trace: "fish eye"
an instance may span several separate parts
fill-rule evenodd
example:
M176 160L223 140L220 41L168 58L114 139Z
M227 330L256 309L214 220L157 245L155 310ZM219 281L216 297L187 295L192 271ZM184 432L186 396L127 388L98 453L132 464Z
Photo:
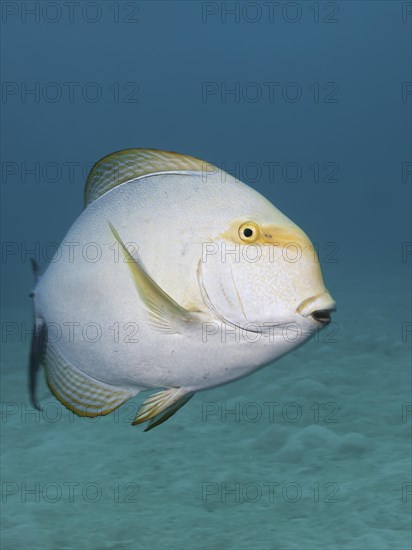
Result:
M255 242L259 237L259 229L257 225L253 222L247 222L243 224L242 224L239 229L239 236L242 241L247 242Z

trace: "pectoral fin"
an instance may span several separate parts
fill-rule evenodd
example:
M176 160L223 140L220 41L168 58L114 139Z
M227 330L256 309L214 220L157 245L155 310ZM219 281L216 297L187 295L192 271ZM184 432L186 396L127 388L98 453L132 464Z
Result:
M189 401L194 394L194 392L190 392L183 388L171 388L154 394L144 401L132 425L136 425L150 420L150 423L144 431L148 431L164 422L173 415L185 404Z
M178 333L183 331L183 325L190 323L198 323L202 321L202 317L200 312L190 312L183 308L172 299L168 294L164 292L131 255L118 233L112 224L108 222L113 235L120 245L125 257L137 291L147 307L152 325L159 330L168 333Z

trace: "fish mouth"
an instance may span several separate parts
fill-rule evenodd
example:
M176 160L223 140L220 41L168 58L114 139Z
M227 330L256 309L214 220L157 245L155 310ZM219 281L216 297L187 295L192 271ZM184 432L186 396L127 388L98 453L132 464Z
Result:
M311 314L312 318L316 321L323 325L327 325L331 322L331 318L330 311L326 310L317 310Z
M297 313L306 318L311 317L319 324L325 326L331 322L331 312L336 311L336 303L330 295L328 291L323 292L305 300L298 306Z

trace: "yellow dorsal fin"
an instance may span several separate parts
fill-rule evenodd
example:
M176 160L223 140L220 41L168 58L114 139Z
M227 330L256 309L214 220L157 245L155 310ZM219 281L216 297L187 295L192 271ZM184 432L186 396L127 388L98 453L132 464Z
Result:
M98 161L91 170L85 185L84 196L85 207L111 189L121 184L136 178L160 172L173 172L184 171L209 172L217 170L211 164L196 158L176 153L151 149L126 149L109 155Z

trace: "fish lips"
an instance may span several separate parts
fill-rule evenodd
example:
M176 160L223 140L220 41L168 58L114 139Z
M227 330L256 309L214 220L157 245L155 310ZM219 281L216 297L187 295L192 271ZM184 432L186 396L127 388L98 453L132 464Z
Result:
M331 321L331 313L336 311L336 303L326 289L325 291L306 299L298 306L297 311L301 316L306 318L310 317L321 326L329 324Z

